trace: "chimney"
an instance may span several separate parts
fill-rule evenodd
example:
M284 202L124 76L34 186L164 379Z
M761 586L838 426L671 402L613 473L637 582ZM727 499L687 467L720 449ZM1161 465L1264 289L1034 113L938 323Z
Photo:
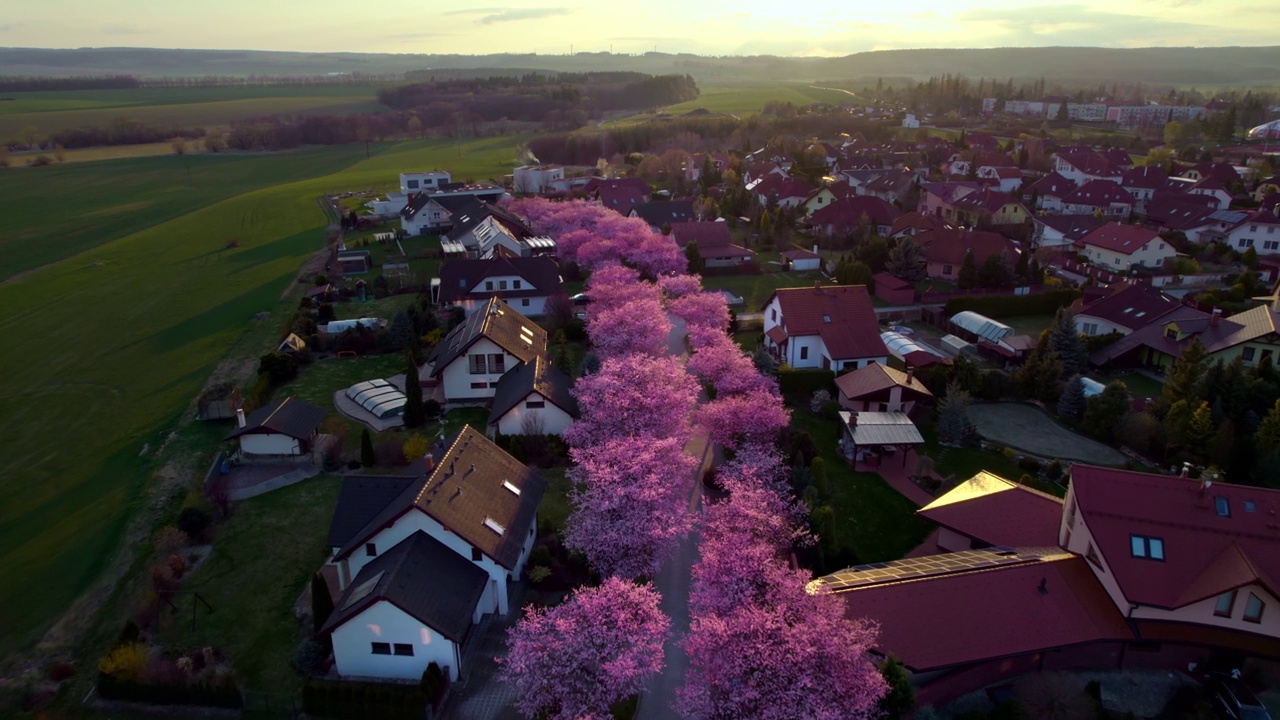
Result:
M858 414L857 410L850 413L849 426L852 428L857 426Z
M435 459L433 453L427 453L423 458L424 473L430 474L435 468Z
M818 245L815 243L812 247L812 251L815 255L818 254Z
M1220 321L1222 312L1221 308L1214 308L1210 320L1210 327L1217 327Z
M238 428L244 429L247 424L246 417L244 411L240 408L236 408L236 415Z
M1047 578L1042 576L1038 589L1041 595L1048 595L1049 593L1047 586Z
M913 367L908 366L906 373L906 383L909 387L913 381L913 375L914 371Z

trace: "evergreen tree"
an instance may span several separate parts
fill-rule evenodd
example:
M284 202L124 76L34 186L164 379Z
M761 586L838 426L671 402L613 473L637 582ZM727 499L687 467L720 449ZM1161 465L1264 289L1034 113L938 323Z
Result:
M1075 374L1068 381L1058 403L1058 413L1061 418L1079 418L1085 409L1086 403L1083 380L1079 374Z
M406 354L405 383L405 390L406 402L403 409L403 421L406 428L416 428L422 425L424 421L423 400L422 388L419 380L417 364L413 352L409 350Z
M927 262L921 249L911 237L901 239L891 250L885 268L894 276L911 283L919 282L927 278Z
M376 457L369 428L363 428L361 438L361 462L364 467L372 467L376 465Z
M1201 401L1189 418L1184 436L1185 440L1185 448L1202 455L1205 448L1214 431L1211 406L1205 401Z
M556 331L552 339L552 361L554 366L568 376L572 376L572 363L568 347L567 335L563 329Z
M1259 451L1265 453L1280 452L1280 399L1275 404L1259 424L1255 437L1256 443Z
M1029 265L1030 253L1026 251L1018 253L1018 259L1014 269L1015 274L1020 280L1025 282L1029 281Z
M412 321L406 312L402 310L396 312L386 334L388 348L396 351L408 348L414 336L414 330Z
M313 634L319 636L322 627L334 610L334 603L327 584L322 575L318 572L313 575L311 583L311 603L313 619Z
M1095 437L1108 443L1114 439L1117 426L1130 409L1130 399L1127 388L1121 381L1113 381L1106 386L1102 394L1088 399L1083 421L1085 430Z
M691 274L700 274L706 267L705 262L701 255L696 242L690 242L686 245L684 253L688 264L688 272Z
M1028 272L1028 282L1033 285L1043 283L1043 271L1037 258L1033 257L1030 260Z
M879 705L884 720L898 720L909 717L916 704L914 691L904 666L898 658L892 654L878 667L886 683L887 687L886 693L881 699Z
M1014 272L1003 252L990 255L984 262L978 272L978 284L985 288L998 288L1007 287L1012 284L1014 277Z
M1084 370L1087 362L1087 348L1076 327L1072 314L1068 308L1059 308L1049 334L1049 346L1058 356L1061 361L1064 373L1069 375L1078 373Z
M966 251L959 271L957 284L960 289L971 289L977 287L978 283L978 271L975 256L971 249Z
M967 410L969 403L969 395L954 382L948 385L946 394L938 406L938 413L937 430L939 441L952 445L960 445L963 441L970 425Z
M817 491L821 500L826 501L830 499L830 488L824 459L821 457L816 457L810 462L809 471L812 478L812 485Z
M1175 361L1162 389L1162 393L1158 406L1167 412L1176 401L1183 400L1194 406L1201 398L1201 379L1204 374L1207 360L1207 351L1198 336L1193 336L1184 349L1180 358Z

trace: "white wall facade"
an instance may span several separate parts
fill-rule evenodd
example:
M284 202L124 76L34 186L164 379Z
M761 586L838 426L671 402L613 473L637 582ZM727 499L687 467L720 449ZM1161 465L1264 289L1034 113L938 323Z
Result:
M1085 313L1074 316L1076 328L1079 333L1087 336L1104 335L1116 332L1127 336L1131 331L1127 328L1113 323L1105 319L1089 315Z
M523 316L539 316L545 314L545 307L548 297L507 298L508 304L519 311ZM473 313L484 308L490 296L485 295L481 297L467 297L459 304L463 307L465 315L469 316Z
M446 171L432 171L400 173L400 188L403 193L419 192L427 190L437 190L444 184L451 182L451 175Z
M1258 255L1268 255L1280 253L1280 227L1274 224L1256 223L1247 220L1226 234L1228 244L1234 249L1244 253L1250 246L1254 248Z
M441 669L447 669L450 681L458 681L461 675L461 654L455 643L419 621L393 604L384 600L375 603L337 628L332 632L333 650L338 673L342 676L418 680L431 662L436 662ZM372 643L403 644L412 647L413 655L373 654Z
M1132 266L1141 266L1151 268L1161 268L1166 258L1173 258L1177 254L1170 245L1161 238L1157 237L1149 241L1141 248L1129 254L1122 253L1090 244L1085 244L1083 253L1093 265L1113 270L1126 271Z
M821 260L820 258L815 258L813 259L802 259L791 261L791 269L795 271L805 271L820 270Z
M259 434L253 433L240 436L240 446L242 451L247 454L268 455L303 455L300 442L296 439L287 435L272 433Z
M401 216L401 228L407 235L425 235L434 234L440 229L452 223L451 216L444 208L433 202L429 202L412 218L407 219Z
M493 397L497 383L503 374L516 366L521 361L487 338L481 337L467 349L466 353L458 357L439 374L444 391L446 401L473 400L481 400ZM503 371L496 373L471 374L469 356L476 354L493 355L500 354L504 356ZM490 367L486 361L486 371Z
M541 425L543 434L562 435L574 419L565 411L538 393L532 391L528 396L501 417L498 424L498 432L504 435L517 435L524 434L524 422L526 418L535 418ZM530 402L543 402L545 407L539 408L526 406Z

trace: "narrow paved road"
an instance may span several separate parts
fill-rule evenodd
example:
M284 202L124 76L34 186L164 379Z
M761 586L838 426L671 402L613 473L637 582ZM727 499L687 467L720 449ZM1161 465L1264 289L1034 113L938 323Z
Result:
M640 698L636 715L637 720L679 720L680 716L673 709L677 689L683 684L689 660L677 643L688 631L690 619L688 605L692 566L698 559L698 535L692 532L666 562L653 582L662 597L661 609L671 620L671 637L665 647L663 672L651 680ZM686 443L685 452L700 460L691 482L692 488L689 496L687 510L691 516L697 513L701 500L701 479L704 469L713 462L716 450L709 442L705 433L697 430ZM683 321L672 317L673 329L669 338L669 351L672 356L686 358L685 338L686 330ZM699 398L700 403L708 400L703 392Z

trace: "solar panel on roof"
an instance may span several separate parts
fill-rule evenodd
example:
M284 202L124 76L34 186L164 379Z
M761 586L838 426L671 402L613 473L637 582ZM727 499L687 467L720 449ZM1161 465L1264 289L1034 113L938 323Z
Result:
M844 590L910 579L1038 561L1038 557L1021 557L1014 551L1003 549L969 551L905 559L891 562L859 566L821 578L821 583L834 591Z

